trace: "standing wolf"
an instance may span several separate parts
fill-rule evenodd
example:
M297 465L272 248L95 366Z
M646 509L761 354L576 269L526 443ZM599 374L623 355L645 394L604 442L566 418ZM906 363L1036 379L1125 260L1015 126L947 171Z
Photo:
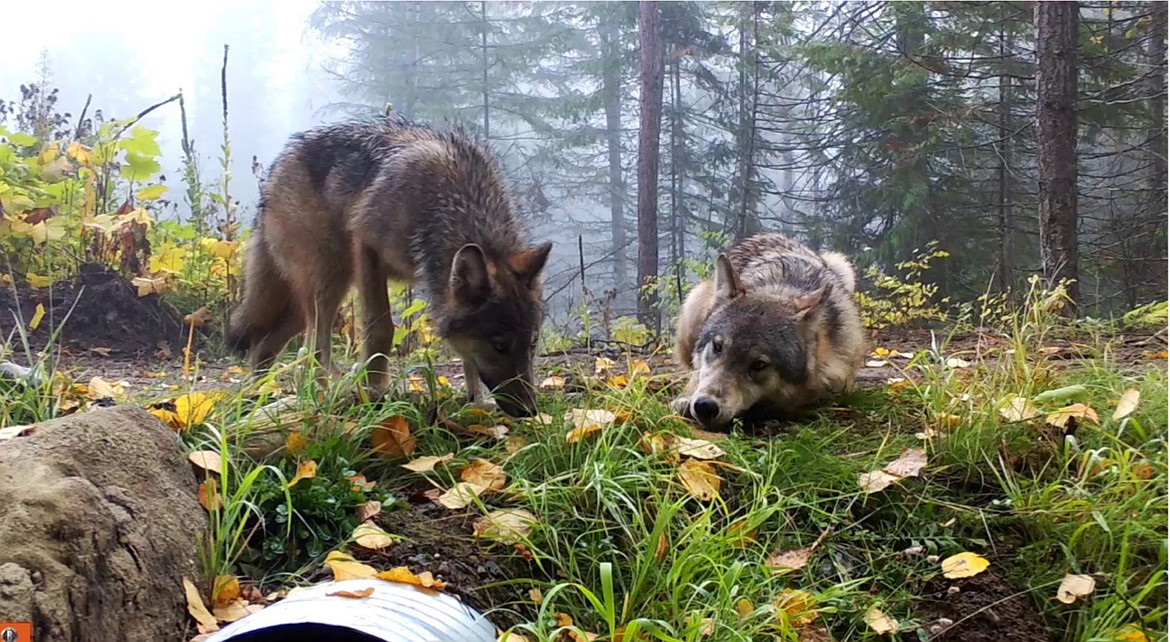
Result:
M500 408L513 415L532 414L535 406L532 363L542 316L541 275L552 245L527 246L500 170L491 153L458 130L445 133L387 118L376 121L323 126L294 136L273 165L263 187L256 228L247 248L243 300L231 316L227 338L232 348L249 353L255 369L266 369L293 336L303 331L314 343L317 360L329 372L331 337L337 311L356 274L359 287L364 330L364 358L368 361L371 388L384 389L394 329L387 292L387 279L424 284L440 334L461 358L472 402L488 403L487 388L496 391Z
M676 360L694 371L685 396L674 401L674 411L690 415L708 428L724 428L733 418L746 414L761 417L790 414L826 393L850 390L865 353L859 310L854 298L855 272L845 256L832 252L817 253L780 234L760 234L740 241L726 254L718 255L715 278L701 283L690 292L680 312L675 350Z

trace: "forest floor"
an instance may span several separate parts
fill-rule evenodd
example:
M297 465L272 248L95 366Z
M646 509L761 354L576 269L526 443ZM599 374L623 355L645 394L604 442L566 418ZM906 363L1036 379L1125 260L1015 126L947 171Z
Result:
M795 419L707 434L667 409L684 376L664 353L582 349L539 359L540 417L514 420L465 407L459 364L421 357L400 362L400 392L381 402L364 400L351 374L322 387L291 354L269 377L254 381L239 363L205 347L184 376L182 336L169 326L160 337L63 335L53 348L55 371L40 387L1 381L0 429L112 402L147 407L181 433L191 451L219 453L227 467L207 475L203 491L223 497L204 560L206 577L239 576L248 600L263 605L295 585L404 566L415 582L431 576L496 623L530 640L870 640L1166 640L1167 392L1165 329L1074 328L1034 320L1004 332L877 332L856 391ZM3 358L26 362L19 338ZM45 347L48 330L32 336L31 348Z

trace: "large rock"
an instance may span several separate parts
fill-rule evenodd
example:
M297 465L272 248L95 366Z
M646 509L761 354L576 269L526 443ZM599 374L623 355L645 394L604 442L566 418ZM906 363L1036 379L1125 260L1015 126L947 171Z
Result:
M116 641L141 642L180 639L186 618L182 576L197 578L198 541L208 521L196 498L196 479L176 435L148 413L135 408L109 408L78 414L37 425L31 435L0 442L0 620L32 621L37 642L109 642Z

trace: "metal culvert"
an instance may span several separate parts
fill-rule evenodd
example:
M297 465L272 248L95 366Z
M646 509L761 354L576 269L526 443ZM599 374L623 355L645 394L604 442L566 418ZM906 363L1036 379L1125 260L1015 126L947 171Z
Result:
M334 642L496 642L495 627L482 615L453 596L408 585L375 579L353 579L337 582L329 582L300 590L260 611L231 624L211 636L206 642L291 642L328 640ZM368 597L354 598L329 595L340 591L359 593L367 589L374 589Z

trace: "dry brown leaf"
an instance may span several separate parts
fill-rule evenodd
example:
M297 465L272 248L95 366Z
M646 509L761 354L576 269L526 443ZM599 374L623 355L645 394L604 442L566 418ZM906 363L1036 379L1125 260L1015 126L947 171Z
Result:
M222 575L217 577L214 583L213 598L213 607L222 607L226 606L240 597L241 589L238 579L234 576L228 575Z
M971 552L962 552L942 560L941 567L944 577L951 579L967 578L981 573L989 567L990 563L986 558Z
M204 507L209 513L215 510L219 510L223 508L223 500L221 495L219 494L216 479L212 478L208 478L199 485L197 494L200 505Z
M380 513L382 508L381 502L377 501L368 501L356 507L355 512L355 516L359 522L364 522L372 518Z
M188 579L185 576L182 581L186 597L188 613L196 620L198 627L199 633L208 633L216 631L219 629L217 621L214 615L209 612L197 587Z
M234 622L260 610L264 609L264 605L250 604L245 600L241 599L237 599L221 607L215 607L212 612L219 622L229 623Z
M816 620L819 615L815 609L815 600L812 595L804 591L785 588L772 603L777 611L784 613L791 624L796 627L801 627L809 624Z
M598 376L602 376L612 370L615 365L615 361L612 359L604 357L597 357L595 363L595 374Z
M376 486L376 482L369 482L363 474L355 474L347 479L353 484L352 489L355 491L362 491L369 492Z
M731 545L740 548L746 548L754 544L758 535L758 527L748 530L746 519L740 519L728 526L727 532L729 536Z
M682 437L675 437L675 441L679 454L685 457L689 457L694 459L707 460L716 459L726 454L725 451L708 441L700 439L693 439Z
M203 327L213 322L214 318L210 311L206 307L202 307L192 313L184 316L183 321L186 326L197 328Z
M709 462L697 460L686 460L679 466L678 473L679 480L685 489L693 496L703 502L711 502L719 493L721 479Z
M794 570L798 570L807 566L812 552L812 548L800 548L786 551L775 551L768 556L765 561L765 566L775 571Z
M352 556L338 551L332 551L327 555L324 565L332 571L334 581L341 581L351 579L366 579L376 576L378 572L374 568L356 561Z
M419 457L401 465L402 468L415 472L420 473L433 471L436 466L450 460L454 457L454 453L449 453L439 456L427 456Z
M539 588L536 587L529 589L528 594L530 600L536 604L541 604L544 598L542 592Z
M460 471L460 480L484 489L480 494L489 491L500 491L505 487L507 478L502 466L487 460L476 458Z
M817 624L802 627L798 632L798 642L835 642L830 631L822 625Z
M999 413L1004 420L1010 423L1029 421L1036 418L1043 416L1043 413L1038 409L1027 399L1022 397L1017 396L1009 399L999 408Z
M543 390L563 390L566 384L566 380L562 377L555 374L544 379L538 386Z
M673 445L675 442L675 435L664 432L644 433L639 440L639 446L645 453L649 455L662 457L667 463L677 463L680 458L677 450L673 449Z
M634 376L642 374L651 374L651 369L648 363L643 359L635 359L630 362L629 366L630 374Z
M446 582L435 580L430 572L424 572L416 575L410 572L406 566L401 566L376 574L376 578L392 582L414 585L424 588L439 590L447 586Z
M120 383L114 384L110 384L100 377L96 376L89 381L87 388L87 395L90 400L96 401L107 398L116 399L122 399L125 395L124 387Z
M504 446L505 452L508 456L512 456L528 445L528 441L523 435L512 435L507 438Z
M350 591L344 590L328 593L327 596L333 596L354 599L363 599L367 598L374 593L375 589L372 587L367 587L357 591Z
M1047 423L1068 433L1075 429L1077 423L1081 420L1086 420L1095 425L1099 425L1098 415L1093 409L1082 403L1076 403L1057 410L1049 414L1047 418Z
M459 482L449 490L441 494L437 499L438 503L447 508L452 510L456 510L464 508L471 504L484 491L484 487L466 482Z
M572 409L565 414L565 420L572 428L566 436L566 440L571 443L578 441L583 437L594 432L605 429L613 424L617 418L615 413L602 409Z
M924 450L916 448L904 450L897 459L884 467L882 471L899 478L916 477L927 464L927 456Z
M746 598L740 598L735 604L735 609L741 620L742 619L748 617L755 609L754 605Z
M1140 392L1135 389L1128 389L1122 395L1112 416L1113 421L1119 421L1131 415L1137 408L1140 398Z
M299 462L297 471L295 475L288 483L288 488L292 488L300 481L304 479L310 479L315 477L317 472L317 462L310 460Z
M196 451L189 454L188 458L191 463L203 470L210 473L219 474L222 472L222 461L219 453L212 451Z
M669 539L667 533L663 532L660 536L656 545L655 554L655 558L660 561L664 559L669 549Z
M1093 593L1095 589L1095 580L1092 576L1080 574L1066 574L1062 580L1057 592L1056 599L1062 603L1071 605L1076 602L1078 598L1085 597Z
M887 615L876 605L871 605L864 614L864 620L871 630L880 635L896 633L898 629L899 624L897 620Z
M503 509L494 511L476 521L473 528L475 536L496 541L507 544L514 544L521 543L528 535L532 527L537 521L536 516L524 509Z
M859 485L867 494L879 492L883 490L901 478L888 473L883 470L878 470L861 474L859 478Z
M407 457L413 454L417 445L415 438L411 434L411 429L408 421L402 417L390 417L380 422L378 426L374 428L371 434L371 443L377 455L383 459L397 459Z
M507 437L509 431L507 426L501 424L492 426L488 426L480 424L471 424L464 429L465 432L471 435L488 437L499 440Z
M371 522L363 522L352 532L352 538L356 544L366 549L373 550L380 550L388 547L394 543L393 537Z

